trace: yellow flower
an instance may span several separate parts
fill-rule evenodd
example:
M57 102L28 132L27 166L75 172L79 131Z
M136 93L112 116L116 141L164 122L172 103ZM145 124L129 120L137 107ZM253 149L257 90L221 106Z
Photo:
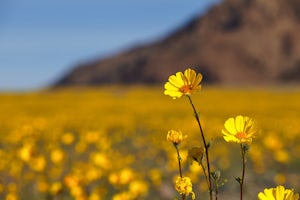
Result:
M224 125L225 127L222 131L223 134L223 138L228 142L245 143L249 144L253 141L252 140L256 135L257 131L258 131L255 123L254 120L248 117L239 115L235 118L230 118L226 121Z
M13 193L8 193L5 198L5 200L18 200L18 198L17 194Z
M37 182L37 188L39 192L46 192L49 188L49 184L45 181L41 181L43 180Z
M64 153L63 151L59 149L56 149L52 151L50 155L50 157L53 163L57 164L61 162L64 158Z
M129 188L130 193L135 197L139 197L143 195L147 194L148 190L148 186L145 182L141 181L134 181L130 183Z
M128 192L124 192L116 194L112 197L112 200L132 200L133 199L130 193Z
M73 134L71 133L64 133L61 137L61 139L62 143L68 145L72 144L75 139Z
M125 168L123 169L122 169L119 176L120 180L120 184L124 184L122 185L128 184L132 179L133 181L134 176L134 172L129 168Z
M176 75L172 75L168 78L168 82L166 82L164 86L165 90L163 94L171 96L174 99L182 97L184 95L191 95L192 93L200 91L201 87L200 83L202 79L202 75L200 73L196 74L196 72L189 68L184 71L184 73L180 72L177 72Z
M109 168L111 163L110 162L110 161L107 156L107 155L101 152L99 152L91 154L91 159L93 163L97 166L101 167L105 169L108 169Z
M294 191L290 189L285 189L284 186L278 186L275 188L264 189L264 192L260 192L258 195L258 199L261 200L298 200L299 198L299 194L294 194Z
M46 166L47 165L46 160L43 156L39 156L35 158L32 161L30 166L31 166L33 170L38 171L40 172L44 170Z
M31 144L25 144L19 151L19 156L23 161L28 162L32 157L34 152L33 151L33 145Z
M109 175L109 182L114 185L121 184L121 185L125 185L132 181L133 180L135 175L133 171L129 168L125 168L123 169L119 172L117 173L113 173Z
M187 195L192 194L192 198L193 200L195 199L195 195L193 191L192 190L192 185L191 181L189 177L178 177L175 183L175 189L182 195L184 195L189 196Z
M171 131L168 131L167 135L167 139L168 141L174 143L172 144L178 145L180 144L182 140L183 140L188 136L183 136L181 131L179 129L178 131L174 130L169 130Z
M64 181L65 185L66 185L70 188L71 188L75 187L79 185L80 181L79 177L77 177L73 175L67 175L64 177Z
M54 194L55 195L59 193L62 189L62 187L63 187L61 182L55 182L51 185L50 190L51 194Z

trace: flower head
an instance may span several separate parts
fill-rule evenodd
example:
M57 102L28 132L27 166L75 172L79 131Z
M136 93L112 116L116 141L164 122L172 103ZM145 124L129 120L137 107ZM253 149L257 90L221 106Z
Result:
M195 161L200 165L202 164L202 162L203 156L205 152L205 148L199 147L194 147L188 150L188 154L187 159L190 164L192 164L194 160Z
M178 131L174 130L169 130L171 131L168 131L167 135L167 139L168 141L173 143L175 145L179 145L181 142L182 141L187 137L185 135L184 137L182 133L179 129Z
M299 198L299 194L294 194L294 193L293 189L285 189L284 186L277 186L276 188L272 188L264 189L264 192L260 192L258 195L258 199L261 200L298 200Z
M174 99L179 98L184 95L191 95L192 93L200 91L201 87L200 83L202 79L202 75L200 73L196 74L196 72L189 68L184 71L184 73L180 72L177 72L176 75L172 75L168 78L168 82L166 82L164 86L165 90L163 94L171 96Z
M248 117L239 115L238 116L234 118L230 118L226 121L224 125L224 129L222 131L224 140L228 142L244 143L251 144L252 140L256 135L258 131L255 123L254 120Z
M192 190L192 185L191 181L189 177L178 177L175 183L175 189L182 195L187 195L192 194L192 199L195 199L195 195L193 191Z

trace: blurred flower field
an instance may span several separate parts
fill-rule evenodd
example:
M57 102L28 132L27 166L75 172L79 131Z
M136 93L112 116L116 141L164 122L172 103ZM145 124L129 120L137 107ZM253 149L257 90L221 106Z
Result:
M189 165L186 158L188 147L201 145L198 128L192 112L184 98L175 101L164 95L162 86L158 87L134 86L130 87L115 86L111 87L66 89L20 93L0 93L0 199L12 200L21 199L90 200L111 199L116 200L139 199L173 199L179 196L172 186L178 172L176 156L172 146L165 138L169 129L180 129L187 137L180 147L183 161L183 171L191 178L196 197L208 197L205 179L201 174L201 167L195 164ZM256 120L261 130L259 136L254 139L249 152L245 190L245 199L257 199L257 194L265 188L280 185L293 188L300 193L300 88L232 89L205 87L200 92L194 95L193 99L199 110L201 123L206 134L212 145L211 154L212 167L221 170L221 176L228 181L220 190L220 199L238 199L238 186L234 179L240 172L239 147L223 142L222 129L226 119L240 114L249 116Z

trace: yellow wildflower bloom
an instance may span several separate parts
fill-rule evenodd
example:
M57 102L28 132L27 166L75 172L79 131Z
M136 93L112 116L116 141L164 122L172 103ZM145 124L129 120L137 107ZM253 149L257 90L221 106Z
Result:
M46 192L49 188L49 184L45 181L38 181L37 184L37 188L39 192Z
M56 164L60 163L64 158L64 152L60 149L56 149L52 151L50 155L51 161Z
M141 181L132 181L129 186L129 190L132 195L137 198L138 197L142 196L143 195L147 194L148 190L148 186L145 182Z
M124 192L116 194L115 194L112 199L113 200L132 200L133 199L130 193L128 192Z
M97 166L104 168L102 169L107 169L109 168L111 163L110 162L110 161L107 156L107 155L101 152L96 152L98 153L94 153L90 155L91 157L92 162Z
M72 144L75 139L73 134L71 133L64 133L61 137L61 139L62 143L68 145Z
M222 131L223 134L223 138L228 142L245 143L249 144L251 143L253 138L255 137L257 132L257 128L255 123L254 120L248 117L239 115L235 118L230 118L225 122L224 127L225 127Z
M171 142L176 145L178 145L188 136L183 136L181 131L179 129L178 131L174 130L169 130L171 131L168 131L167 135L167 139L170 143Z
M5 198L5 200L18 200L18 198L17 194L13 193L8 193Z
M79 177L78 177L71 175L67 175L64 177L64 181L65 185L69 187L70 188L72 188L78 186L80 181Z
M163 94L171 96L174 99L182 97L184 95L191 95L192 93L200 91L201 87L200 83L202 79L202 75L200 73L196 74L196 72L189 68L184 71L184 73L180 72L177 72L176 75L172 75L168 78L168 82L166 82L164 86L165 90Z
M35 158L34 158L30 164L32 164L29 166L31 166L33 170L38 171L40 172L44 170L46 166L47 165L46 160L43 156L39 156Z
M23 161L27 162L32 158L33 152L33 145L31 144L25 144L19 151L19 156Z
M284 186L278 186L275 188L264 189L264 192L260 192L258 195L258 200L298 200L299 198L299 194L294 194L294 191L290 189L285 189Z
M101 200L102 199L100 195L98 193L94 192L92 193L91 193L88 199L89 200Z
M121 184L121 185L125 185L127 184L134 179L135 174L134 173L130 168L126 168L122 169L120 172L116 173L113 173L109 175L109 182L114 185Z
M51 185L50 189L50 193L54 195L58 194L62 189L63 187L61 182L55 182Z
M109 175L109 179L108 179L111 184L115 185L119 183L119 177L117 173L113 173Z
M128 184L132 179L133 181L134 176L134 172L129 168L124 168L120 173L120 177L119 175L120 180L120 184L124 184L122 185Z
M192 185L191 181L189 177L178 177L175 183L175 189L182 195L184 195L189 196L187 195L192 194L192 198L193 200L195 199L195 195L193 191L192 190Z

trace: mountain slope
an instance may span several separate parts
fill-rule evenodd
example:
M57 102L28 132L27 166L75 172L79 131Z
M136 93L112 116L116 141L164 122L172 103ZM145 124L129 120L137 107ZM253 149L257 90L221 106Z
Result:
M239 84L291 82L300 82L300 2L296 0L226 0L211 9L206 15L197 17L167 37L159 41L134 48L114 56L98 60L75 67L72 71L57 82L55 86L78 85L119 84L150 83L164 83L169 75L186 68L191 67L202 73L206 82L224 84Z

